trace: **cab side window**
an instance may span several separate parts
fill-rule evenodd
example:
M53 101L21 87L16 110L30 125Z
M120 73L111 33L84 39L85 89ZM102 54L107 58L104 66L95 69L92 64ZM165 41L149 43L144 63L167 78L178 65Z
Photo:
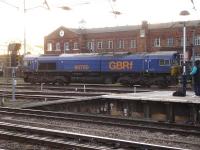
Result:
M169 66L170 64L170 60L162 59L159 60L159 65L162 66Z

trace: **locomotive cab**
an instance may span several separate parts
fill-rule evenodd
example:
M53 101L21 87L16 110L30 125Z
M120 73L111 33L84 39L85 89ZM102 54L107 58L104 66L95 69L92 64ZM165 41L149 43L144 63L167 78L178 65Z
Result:
M29 73L27 72L32 72L36 71L38 66L37 57L28 57L30 58L25 57L23 63L23 71Z
M33 75L37 69L37 61L38 55L36 56L30 55L28 55L24 57L23 62L22 70L24 78L24 81L27 82L32 82L31 78L33 78Z

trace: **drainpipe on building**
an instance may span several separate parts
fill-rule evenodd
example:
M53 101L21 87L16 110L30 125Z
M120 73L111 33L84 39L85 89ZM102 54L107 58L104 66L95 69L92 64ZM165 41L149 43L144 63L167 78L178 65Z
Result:
M195 40L194 42L195 38L195 30L193 30L192 37L192 64L194 67L195 57L195 46L194 48L195 44Z
M141 44L144 44L144 51L147 52L147 36L148 26L148 22L147 21L143 21L142 24L142 26L140 32L140 38L143 38L143 43Z

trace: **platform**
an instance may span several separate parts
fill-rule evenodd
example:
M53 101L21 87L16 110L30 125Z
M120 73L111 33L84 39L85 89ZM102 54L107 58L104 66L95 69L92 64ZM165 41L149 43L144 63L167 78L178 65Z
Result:
M174 91L154 91L150 92L134 93L118 94L114 94L104 95L101 97L105 98L118 99L135 100L148 101L167 102L186 103L200 104L200 97L194 97L194 92L192 91L187 91L185 97L174 96L172 95Z
M85 113L115 116L121 117L125 117L137 119L151 120L158 121L174 123L174 122L179 123L186 123L188 122L196 124L200 124L200 97L193 97L194 93L193 91L187 91L186 96L182 97L173 96L173 91L151 91L147 92L116 94L111 94L98 96L86 97L81 97L73 99L62 99L53 101L36 103L37 104L30 104L22 108L36 109L66 112Z

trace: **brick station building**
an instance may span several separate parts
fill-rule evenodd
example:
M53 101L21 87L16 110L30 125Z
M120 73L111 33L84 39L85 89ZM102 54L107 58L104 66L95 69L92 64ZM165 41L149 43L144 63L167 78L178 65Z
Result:
M57 29L48 35L44 39L44 54L52 54L75 53L86 53L95 52L99 53L112 52L142 52L163 51L176 50L182 53L183 49L183 22L175 22L154 24L150 24L149 25L147 21L143 21L141 25L125 26L109 27L101 28L81 29L77 29L67 28L62 26ZM186 50L190 55L193 48L196 55L200 55L200 20L194 20L185 22L186 26Z

